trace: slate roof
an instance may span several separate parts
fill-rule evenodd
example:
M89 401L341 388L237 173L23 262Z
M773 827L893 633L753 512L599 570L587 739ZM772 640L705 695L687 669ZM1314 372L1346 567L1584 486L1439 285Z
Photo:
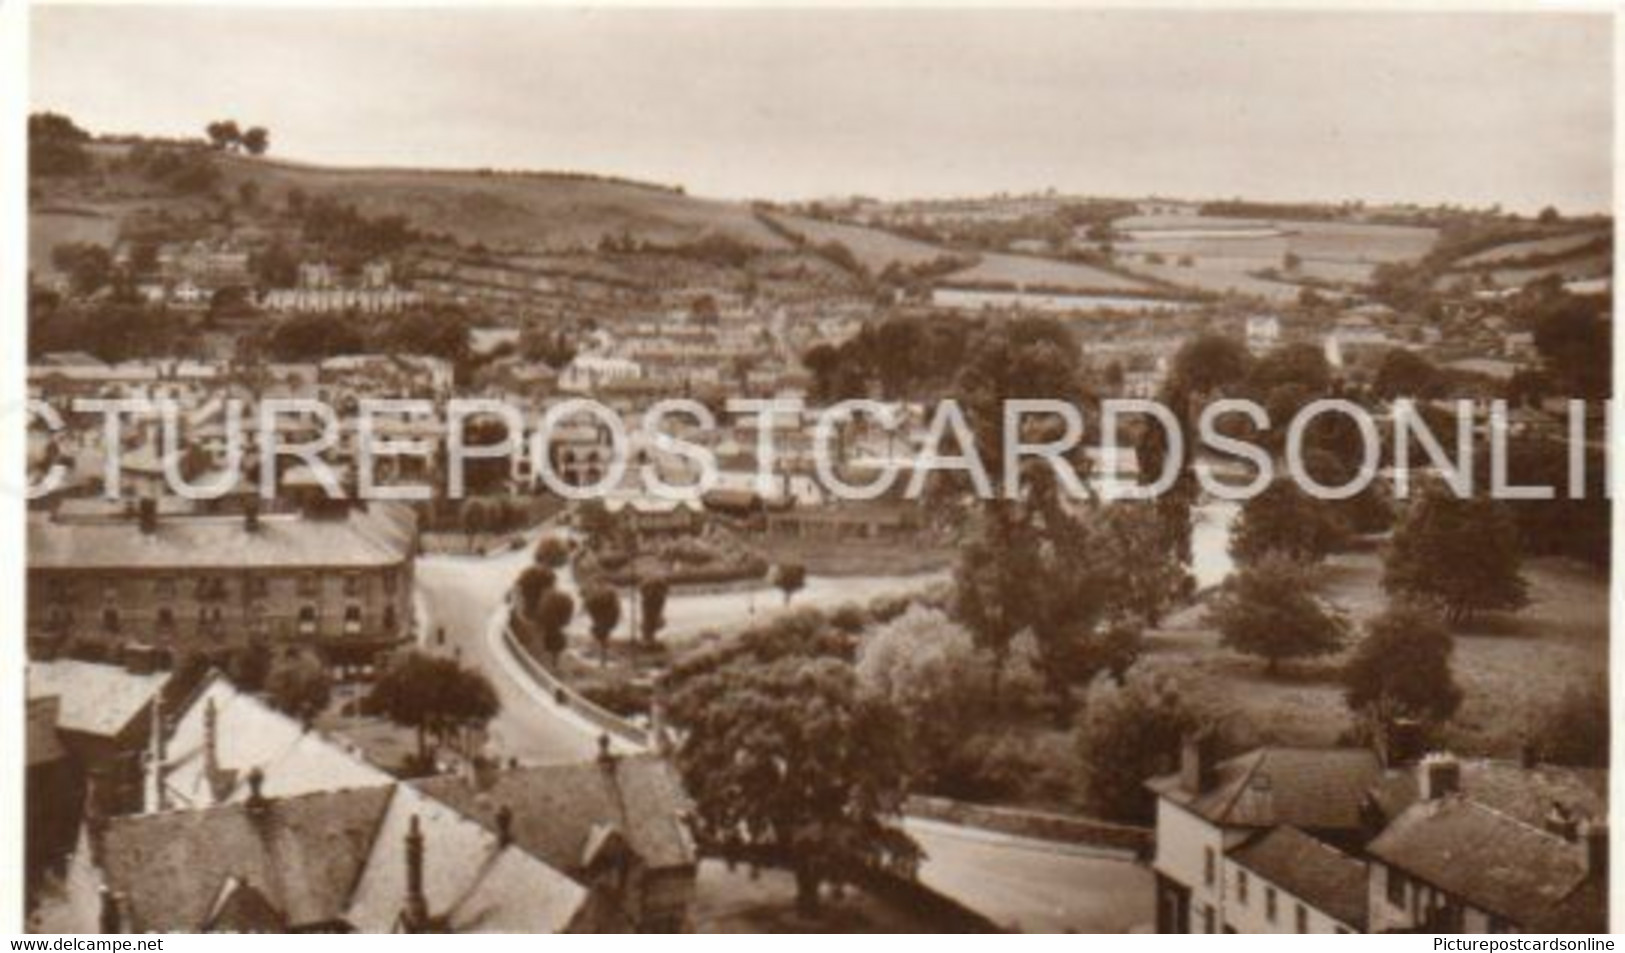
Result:
M374 503L365 510L352 510L347 518L312 519L280 514L262 515L258 531L248 532L241 516L192 516L158 520L156 532L142 533L136 520L114 522L79 522L32 515L28 525L28 565L30 569L122 570L134 567L150 570L196 570L379 567L397 565L412 555L414 534L411 512L389 504Z
M1460 769L1459 790L1470 799L1532 826L1541 826L1553 803L1560 804L1576 819L1606 816L1608 803L1607 771L1542 764L1527 766L1515 761L1484 759L1457 759ZM1419 797L1416 769L1407 768L1388 772L1372 789L1372 796L1387 817L1397 817Z
M457 932L561 932L570 926L586 901L586 888L514 846L502 847L494 833L464 815L407 784L398 784L377 832L376 847L358 878L345 918L360 932L388 932L394 929L406 891L405 840L413 817L417 818L424 845L423 889L430 914Z
M1350 927L1363 932L1367 921L1368 871L1365 863L1293 827L1283 825L1229 852L1230 860Z
M57 732L60 703L58 696L30 697L27 702L26 763L28 768L53 763L64 759L66 754Z
M62 699L58 725L63 730L107 738L117 736L135 719L141 716L146 707L162 690L169 680L169 673L135 674L120 666L65 659L30 663L27 669L27 693L30 699L52 696Z
M1217 764L1212 787L1196 795L1182 788L1178 772L1148 781L1151 790L1213 823L1230 827L1259 828L1289 825L1309 830L1354 830L1361 825L1360 808L1368 788L1381 777L1382 767L1376 755L1365 749L1305 749L1264 747Z
M250 792L245 780L252 769L259 768L264 776L262 793L269 798L390 784L391 776L313 730L273 708L250 693L239 691L223 674L211 672L191 703L176 721L167 741L165 787L170 808L202 807L245 799ZM220 770L211 778L206 770L205 743L206 714L212 701L216 720L216 761Z
M371 851L375 833L392 794L389 785L354 790L316 793L268 802L259 814L244 804L111 818L100 840L101 866L107 887L120 895L130 930L142 932L191 932L204 929L231 880L251 886L293 926L333 923L343 918L345 901Z
M656 754L636 754L598 760L513 769L497 773L479 786L460 775L445 775L416 782L423 790L495 830L497 812L505 805L511 813L511 829L514 842L553 867L569 872L581 871L596 840L595 828L615 830L651 870L692 866L695 862L695 848L684 819L690 805L670 764Z
M1565 903L1586 878L1584 846L1525 823L1459 794L1411 805L1367 847L1371 855L1456 896L1475 907L1498 914L1522 926L1544 921L1554 909Z

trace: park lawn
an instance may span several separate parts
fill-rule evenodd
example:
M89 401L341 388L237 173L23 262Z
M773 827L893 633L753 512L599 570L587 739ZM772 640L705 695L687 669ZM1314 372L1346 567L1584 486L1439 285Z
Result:
M1456 632L1455 676L1466 697L1445 733L1450 746L1465 754L1515 756L1532 722L1562 693L1608 670L1608 586L1604 575L1566 561L1543 559L1525 563L1531 604L1518 614L1488 614ZM1221 647L1217 633L1204 622L1205 609L1194 606L1167 620L1162 628L1149 633L1141 666L1179 678L1194 703L1223 717L1226 734L1239 744L1336 745L1352 726L1337 676L1345 655L1285 665L1276 677L1266 676L1262 662ZM1387 600L1380 588L1380 554L1371 552L1335 556L1322 571L1321 594L1343 610L1355 625L1383 610Z
M950 542L909 536L893 540L857 540L805 538L768 535L752 542L756 551L771 564L800 562L812 575L834 577L922 574L951 568L956 564L958 549Z

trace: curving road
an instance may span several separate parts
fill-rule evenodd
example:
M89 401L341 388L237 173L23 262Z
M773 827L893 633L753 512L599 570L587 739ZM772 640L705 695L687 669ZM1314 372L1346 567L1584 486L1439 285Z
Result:
M926 851L921 880L1004 926L1025 931L1060 932L1117 932L1147 927L1153 919L1151 874L1120 854L1009 836L933 822L909 820L906 827ZM498 638L508 589L530 559L529 548L486 557L434 555L418 559L417 578L429 622L427 650L453 654L487 674L502 702L501 712L488 729L491 753L530 764L586 759L597 752L599 730L556 704L521 672ZM773 589L752 598L739 592L672 597L668 610L679 638L702 627L728 632L782 610L782 600ZM794 602L825 607L927 584L931 581L919 577L883 580L812 580ZM575 583L562 573L560 586L572 591ZM437 626L446 629L443 646L433 635Z

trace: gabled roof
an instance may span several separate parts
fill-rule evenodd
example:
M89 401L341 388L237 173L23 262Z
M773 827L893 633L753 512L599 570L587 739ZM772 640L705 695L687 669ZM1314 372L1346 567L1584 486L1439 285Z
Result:
M503 846L494 833L447 805L406 784L398 784L378 830L375 847L359 878L344 918L360 932L388 932L394 928L408 890L404 842L415 817L424 843L423 891L431 917L454 932L562 932L571 926L586 901L586 889L566 876L514 846Z
M1381 763L1373 753L1365 749L1307 749L1264 747L1217 764L1213 784L1199 794L1185 790L1177 773L1150 780L1148 787L1159 795L1221 827L1264 828L1287 824L1308 830L1352 830L1361 826L1361 805L1370 786L1382 775Z
M555 868L569 872L582 870L610 829L615 831L648 869L687 867L696 863L695 848L684 819L690 805L670 764L658 755L642 754L502 771L480 786L459 775L445 775L416 782L423 790L495 830L497 813L505 806L511 813L510 827L515 843Z
M27 694L31 698L54 696L61 699L58 727L64 730L108 738L118 735L140 716L168 682L170 673L135 674L120 666L66 659L30 663L27 670Z
M225 676L213 671L195 695L194 702L179 716L167 741L166 799L172 808L205 807L220 802L244 800L250 792L244 780L255 767L263 772L262 795L272 798L389 784L394 778L315 731L306 729L301 723L276 710L257 697L236 688ZM205 742L207 714L212 703L214 708L217 770L212 777L206 766Z
M1584 846L1515 819L1460 795L1453 795L1413 804L1392 822L1367 848L1372 856L1444 890L1476 907L1498 914L1523 927L1546 920L1586 879ZM1568 924L1569 929L1593 932L1584 924Z
M1515 761L1483 759L1456 759L1460 769L1459 791L1468 798L1531 826L1541 826L1554 803L1562 806L1576 820L1606 816L1608 805L1607 772L1601 769L1577 768L1546 764L1527 766ZM1418 799L1417 772L1413 769L1388 771L1372 790L1372 796L1386 817L1396 817Z
M376 503L338 519L314 519L276 514L261 515L259 529L249 533L241 516L186 516L159 520L154 532L142 532L136 521L75 522L36 516L29 519L27 538L29 569L121 570L134 566L149 570L193 570L359 568L393 566L411 557L413 534L410 512L392 504Z
M328 924L340 920L352 887L372 850L375 834L392 793L389 785L354 790L326 792L268 801L258 813L242 802L205 809L113 817L100 837L100 863L107 888L120 895L123 911L132 932L192 932L204 929L230 890L250 886L292 926Z
M1229 852L1230 860L1359 932L1364 930L1367 918L1368 871L1365 863L1293 827L1281 826Z

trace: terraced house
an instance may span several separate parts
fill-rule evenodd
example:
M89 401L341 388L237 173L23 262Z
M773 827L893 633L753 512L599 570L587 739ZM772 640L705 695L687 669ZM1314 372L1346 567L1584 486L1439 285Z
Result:
M28 528L28 629L32 657L42 658L76 640L93 640L114 647L137 643L174 650L240 645L253 638L308 645L334 665L367 664L377 652L399 643L410 633L417 521L409 509L393 504L315 508L299 513L261 514L251 507L241 515L161 515L154 501L143 501L133 514L71 516L63 513L31 515Z
M1194 739L1185 746L1180 772L1148 782L1158 799L1156 853L1157 925L1160 932L1321 933L1386 932L1604 932L1607 924L1607 779L1604 771L1433 754L1412 765L1385 766L1374 753L1361 749L1262 748L1218 762L1207 739Z

